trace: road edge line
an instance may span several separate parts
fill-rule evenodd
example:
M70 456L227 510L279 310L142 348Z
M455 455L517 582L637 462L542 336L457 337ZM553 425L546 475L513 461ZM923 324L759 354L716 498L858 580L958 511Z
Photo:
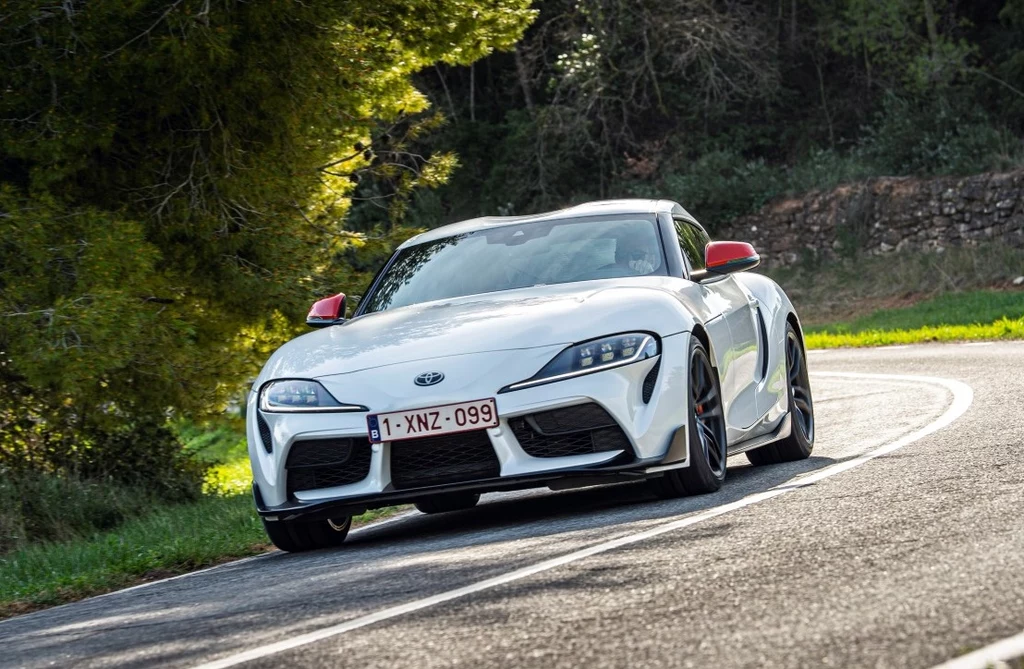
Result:
M977 650L935 666L933 669L985 669L992 666L998 662L1004 662L1024 656L1024 632L1001 640Z

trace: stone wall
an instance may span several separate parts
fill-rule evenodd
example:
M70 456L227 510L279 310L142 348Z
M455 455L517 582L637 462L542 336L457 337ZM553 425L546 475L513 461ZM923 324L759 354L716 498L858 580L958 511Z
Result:
M794 264L804 259L850 255L859 250L871 254L883 254L908 249L940 252L948 246L996 242L1024 248L1024 168L1013 172L984 174L963 178L952 177L929 179L883 177L839 187L829 192L814 192L800 198L774 201L755 214L745 216L717 229L714 238L748 241L758 250L766 267Z

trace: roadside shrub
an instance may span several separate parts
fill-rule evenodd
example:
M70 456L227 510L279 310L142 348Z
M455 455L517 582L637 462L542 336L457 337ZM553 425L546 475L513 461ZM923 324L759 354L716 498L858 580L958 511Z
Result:
M34 543L70 540L89 536L96 532L112 529L128 519L142 514L161 501L159 496L144 488L126 486L113 481L84 480L76 476L50 474L39 472L23 472L14 477L10 471L0 470L0 554Z
M873 124L865 128L860 147L867 159L879 167L881 173L893 175L960 175L1008 168L1021 160L1020 142L1004 129L996 127L982 110L952 93L948 95L934 94L917 98L904 98L891 93L886 96Z
M89 418L72 402L53 402L40 399L16 379L7 378L0 388L0 469L14 480L35 473L92 481L112 482L128 487L144 487L168 501L194 500L200 493L204 468L184 451L182 443L175 432L168 428L164 416L138 415L132 418L123 415L114 407L109 407L107 414Z
M712 232L717 224L758 209L784 189L781 171L766 164L763 159L749 160L737 152L729 150L708 152L695 160L687 162L681 170L669 174L663 178L664 189L662 196L677 200L697 217Z
M171 503L195 500L201 495L205 467L183 450L181 440L157 416L127 420L111 408L114 420L87 421L73 403L53 403L39 400L14 378L7 377L0 386L0 552L32 542L65 540L112 528L156 502Z
M865 156L858 146L846 152L827 148L813 148L806 158L798 162L787 170L786 179L786 192L791 195L797 195L816 190L830 190L842 184L861 180L874 176L877 172L876 168Z

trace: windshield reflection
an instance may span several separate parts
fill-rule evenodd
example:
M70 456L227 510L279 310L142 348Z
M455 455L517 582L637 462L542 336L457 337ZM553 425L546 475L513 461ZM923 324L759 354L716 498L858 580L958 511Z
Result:
M513 224L479 230L426 242L401 250L366 301L365 314L435 300L536 286L632 276L666 275L664 256L654 216L618 215Z

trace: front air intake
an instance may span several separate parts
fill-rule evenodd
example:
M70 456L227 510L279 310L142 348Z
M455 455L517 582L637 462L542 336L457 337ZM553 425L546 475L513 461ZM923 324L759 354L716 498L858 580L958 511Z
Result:
M295 441L290 449L286 463L287 477L287 490L289 495L302 491L321 489L351 484L365 479L369 474L372 454L371 445L365 437L359 438L337 438Z
M403 489L489 479L500 477L500 463L485 430L479 430L459 433L404 440L393 442L390 447L390 467L393 486L398 489Z
M263 416L257 413L257 421L259 434L264 448L267 453L271 453L273 449L272 433L268 425Z
M625 433L608 412L595 402L531 414L510 419L509 426L523 450L532 457L547 458L589 454L620 450L632 453L630 443Z
M642 399L645 404L648 404L652 399L660 367L660 358L651 369L646 376L642 386Z

